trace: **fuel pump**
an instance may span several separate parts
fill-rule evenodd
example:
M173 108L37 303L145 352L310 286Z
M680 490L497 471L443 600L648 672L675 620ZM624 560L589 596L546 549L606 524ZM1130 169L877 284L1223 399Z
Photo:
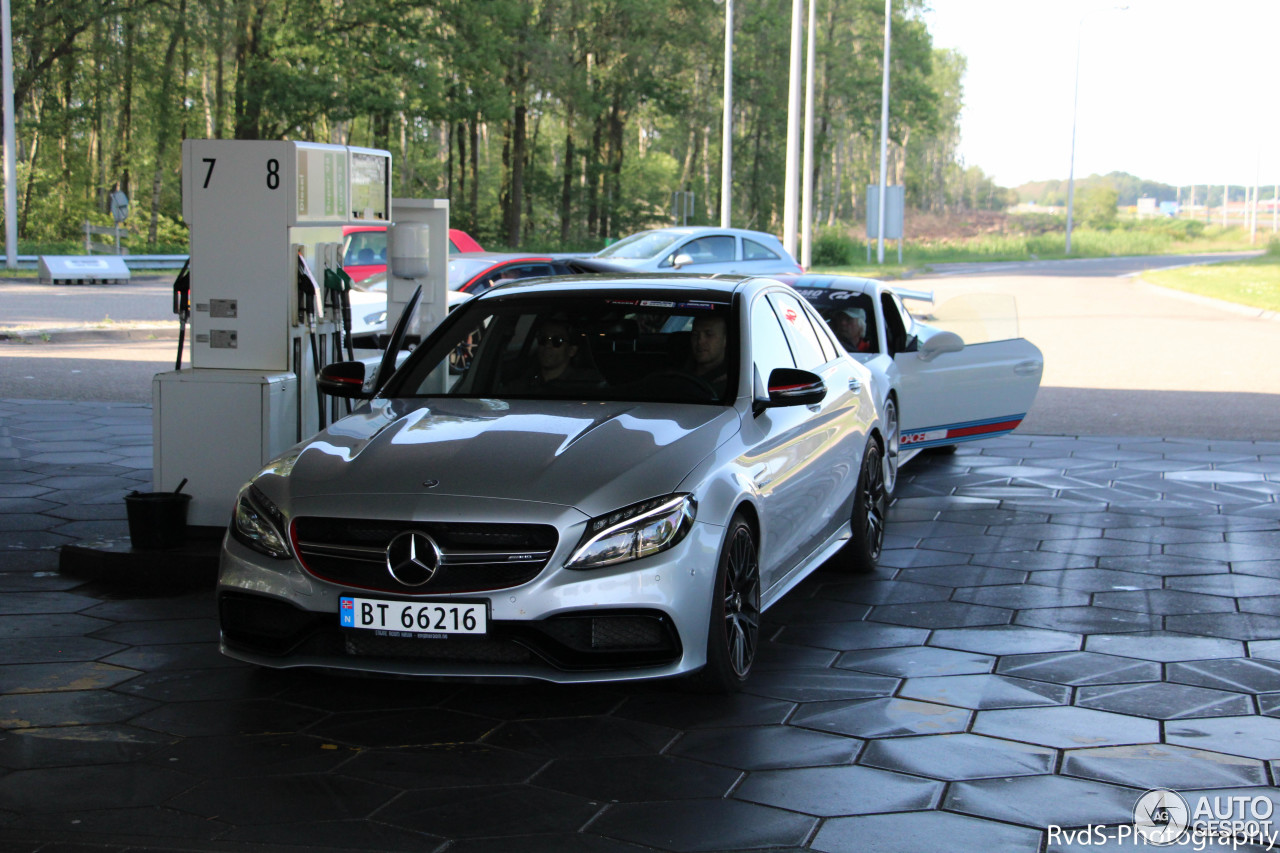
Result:
M317 391L315 380L345 332L341 293L333 303L325 275L339 265L329 262L348 224L391 224L391 157L387 151L295 141L265 140L186 140L183 144L183 214L191 232L189 269L181 289L175 284L175 309L188 330L189 367L158 374L153 382L154 490L170 492L181 479L189 478L189 525L224 526L240 487L274 457L327 425L326 401Z

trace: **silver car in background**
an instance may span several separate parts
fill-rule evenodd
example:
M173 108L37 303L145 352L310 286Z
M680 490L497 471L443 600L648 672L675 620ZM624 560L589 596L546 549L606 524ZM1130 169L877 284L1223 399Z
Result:
M762 275L769 274L798 274L803 271L778 238L768 233L741 229L685 226L649 230L629 235L591 257L638 272L682 272L708 275L721 274Z
M405 675L517 678L573 683L692 675L712 690L734 690L748 678L757 650L760 614L828 559L857 572L873 570L882 544L885 508L880 417L867 369L845 354L817 313L790 287L766 280L630 278L520 281L494 288L461 306L415 350L376 395L360 361L328 366L320 384L331 393L372 400L267 466L241 493L223 549L218 594L223 652L268 667L309 666Z

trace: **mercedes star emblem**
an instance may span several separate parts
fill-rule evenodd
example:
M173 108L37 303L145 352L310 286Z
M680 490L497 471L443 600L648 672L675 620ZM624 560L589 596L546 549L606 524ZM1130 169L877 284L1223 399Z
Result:
M386 550L386 563L389 573L394 580L405 586L420 586L430 581L435 574L442 561L442 554L436 542L428 534L418 531L405 531L392 539Z

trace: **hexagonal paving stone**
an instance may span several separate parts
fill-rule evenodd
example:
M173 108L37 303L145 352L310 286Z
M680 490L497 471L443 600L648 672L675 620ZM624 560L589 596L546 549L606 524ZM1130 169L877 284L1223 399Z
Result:
M1073 651L1079 649L1082 641L1080 635L1046 629L1016 626L995 626L988 627L952 629L935 631L930 638L929 645L994 655L1059 651Z
M608 837L679 853L699 851L718 851L745 848L801 846L817 823L818 819L739 800L703 800L619 805L610 808L591 824L592 831Z
M1205 576L1171 577L1167 584L1168 588L1229 597L1280 595L1280 580L1240 574L1216 574Z
M919 601L944 601L950 596L951 588L943 586L920 584L897 580L866 580L848 583L824 584L818 591L818 596L869 605L904 603Z
M955 587L971 587L1023 583L1027 578L1028 572L977 565L946 565L930 568L914 568L900 570L894 579L916 583L940 585Z
M670 754L682 756L713 764L745 770L758 770L851 764L862 748L864 742L856 738L788 726L767 726L699 730L687 733L670 748Z
M753 772L733 793L735 798L821 817L928 809L935 805L944 788L941 782L869 767L849 766L777 770Z
M1129 556L1160 553L1160 546L1143 542L1134 542L1125 540L1100 538L1096 539L1064 540L1062 539L1046 540L1039 545L1041 550L1097 557L1110 556Z
M0 778L0 799L5 807L24 814L84 810L131 808L160 805L192 785L194 777L166 768L159 768L143 764L111 764L99 766L79 766L15 771Z
M634 802L700 798L716 798L725 796L741 775L737 770L709 765L667 755L636 756L566 759L553 760L530 780L531 785L577 795L586 799L619 802Z
M128 722L157 704L140 698L124 696L107 691L66 691L22 694L0 695L0 729L41 728L55 726L76 726Z
M997 667L998 672L1030 679L1074 686L1080 685L1160 681L1162 668L1156 663L1088 652L1073 651L1052 653L1013 655L1002 658Z
M1255 596L1238 599L1239 609L1244 612L1262 614L1273 616L1280 616L1280 595L1275 596Z
M1259 561L1272 559L1275 555L1275 547L1268 545L1257 545L1239 542L1210 543L1173 544L1165 547L1165 553L1207 559L1233 562L1240 561Z
M1177 790L1206 786L1267 785L1266 765L1259 760L1166 744L1143 744L1075 750L1066 752L1062 773L1068 775L1148 789L1162 787Z
M962 536L946 536L927 539L928 549L966 554L1000 553L1014 551L1032 551L1036 549L1040 539L1024 533L1018 528L1019 535L1012 536L1006 535L985 534Z
M401 793L392 789L398 796L377 812L379 822L408 829L456 838L483 836L514 836L537 833L570 832L580 828L601 810L601 803L589 799L524 785L511 785L417 790ZM263 799L271 804L273 797L264 794Z
M1227 563L1164 554L1124 557L1102 557L1097 561L1100 568L1165 576L1170 577L1182 575L1201 575L1227 573L1229 568Z
M978 710L997 708L1031 707L1067 704L1071 691L1067 687L1000 675L980 674L931 677L909 678L898 692L903 697Z
M1171 631L1244 640L1267 640L1280 638L1280 617L1251 613L1211 613L1209 614L1166 616L1166 628Z
M1055 749L964 733L878 739L869 744L860 759L860 764L901 771L944 781L1045 774L1053 772L1057 754Z
M950 850L998 850L1004 853L1037 853L1041 834L1035 830L944 812L933 811L921 813L885 814L826 820L811 845L812 849L829 853L845 853L856 850L860 853L935 853L943 843Z
M503 723L484 739L488 744L538 755L560 758L650 754L660 752L678 733L673 729L609 717L582 717L533 720ZM474 740L481 734L465 730L445 737L454 740ZM439 742L440 736L431 739L431 730L429 726L418 731L432 742Z
M1097 558L1091 556L1040 551L1015 551L1011 552L977 554L970 562L977 565L1034 572L1078 568L1094 568L1097 564Z
M1243 644L1232 640L1188 635L1169 632L1151 632L1147 633L1112 634L1088 637L1085 648L1090 651L1140 659L1165 662L1219 658L1234 658L1243 656Z
M1280 692L1280 663L1266 660L1246 659L1222 659L1216 660L1174 663L1167 666L1167 679L1174 682L1243 693L1255 693Z
M952 785L942 806L949 810L1034 827L1046 828L1051 825L1074 827L1096 824L1132 823L1134 803L1139 791L1098 782L1080 780L1059 776L1047 775L959 782Z
M1235 611L1235 605L1232 598L1165 589L1153 589L1118 592L1105 592L1096 594L1093 600L1095 605L1101 607L1162 615L1197 614Z
M1037 584L1075 589L1093 593L1098 593L1116 590L1159 589L1162 584L1161 578L1134 572L1126 572L1102 569L1071 569L1058 572L1037 572L1034 579Z
M1160 727L1155 721L1078 707L1045 707L1004 710L979 711L973 728L974 732L1003 738L1065 749L1095 746L1159 742Z
M996 660L993 656L922 646L898 648L855 651L842 653L834 666L841 668L897 677L918 676L980 674L990 672Z
M1015 614L1011 610L952 601L875 606L867 618L871 621L924 628L952 628L972 626L1009 624Z
M1247 714L1252 711L1252 704L1246 695L1179 684L1151 683L1139 684L1092 686L1080 688L1075 701L1078 706L1162 720L1179 719Z
M917 549L891 549L882 551L878 563L883 568L920 568L953 564L964 560L958 560L954 553L915 548Z
M777 640L784 643L843 651L849 650L920 645L928 635L928 630L898 626L892 626L879 623L852 622L794 626L788 626L778 635Z
M0 694L15 694L42 693L54 691L86 691L109 688L136 677L140 674L134 670L91 661L57 663L0 665Z
M898 736L916 734L935 734L964 731L968 726L971 716L970 712L953 707L904 699L886 698L851 703L839 702L810 704L800 709L791 721L792 725L836 733L868 738Z
M1206 750L1267 760L1280 759L1280 719L1261 716L1234 716L1178 721L1165 724L1165 742Z
M1090 600L1089 594L1081 591L1037 585L1032 582L1025 584L992 586L957 589L953 597L955 600L1019 610L1052 607L1077 606L1087 605Z
M1117 610L1096 606L1048 608L1030 610L1019 613L1016 622L1020 625L1051 628L1085 634L1160 630L1164 618L1157 614L1148 614L1125 610Z
M900 683L898 679L852 672L844 670L795 668L774 670L753 674L745 689L753 694L791 702L806 702L871 698L891 695Z

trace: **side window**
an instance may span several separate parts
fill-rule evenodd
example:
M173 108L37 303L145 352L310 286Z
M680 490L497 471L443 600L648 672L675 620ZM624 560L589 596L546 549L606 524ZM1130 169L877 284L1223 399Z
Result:
M902 306L902 302L892 293L881 293L881 308L884 315L884 334L888 339L888 353L893 356L900 352L909 352L914 349L915 340L911 335L911 317Z
M834 360L842 350L837 348L836 344L832 341L832 334L826 324L811 306L805 306L807 316L813 328L815 335L827 362Z
M744 237L742 240L743 246L743 256L744 260L775 260L780 258L777 254L763 245L753 240Z
M788 344L777 317L767 299L757 298L752 308L751 319L751 349L756 375L760 383L767 383L772 370L778 368L792 368L796 366ZM764 391L763 387L756 390Z
M692 259L693 264L728 262L733 261L735 256L734 237L730 236L710 236L693 240L678 250L676 254L688 254Z
M786 293L774 292L767 296L774 307L795 357L797 367L807 370L816 371L829 360L824 353L804 308L796 298Z

